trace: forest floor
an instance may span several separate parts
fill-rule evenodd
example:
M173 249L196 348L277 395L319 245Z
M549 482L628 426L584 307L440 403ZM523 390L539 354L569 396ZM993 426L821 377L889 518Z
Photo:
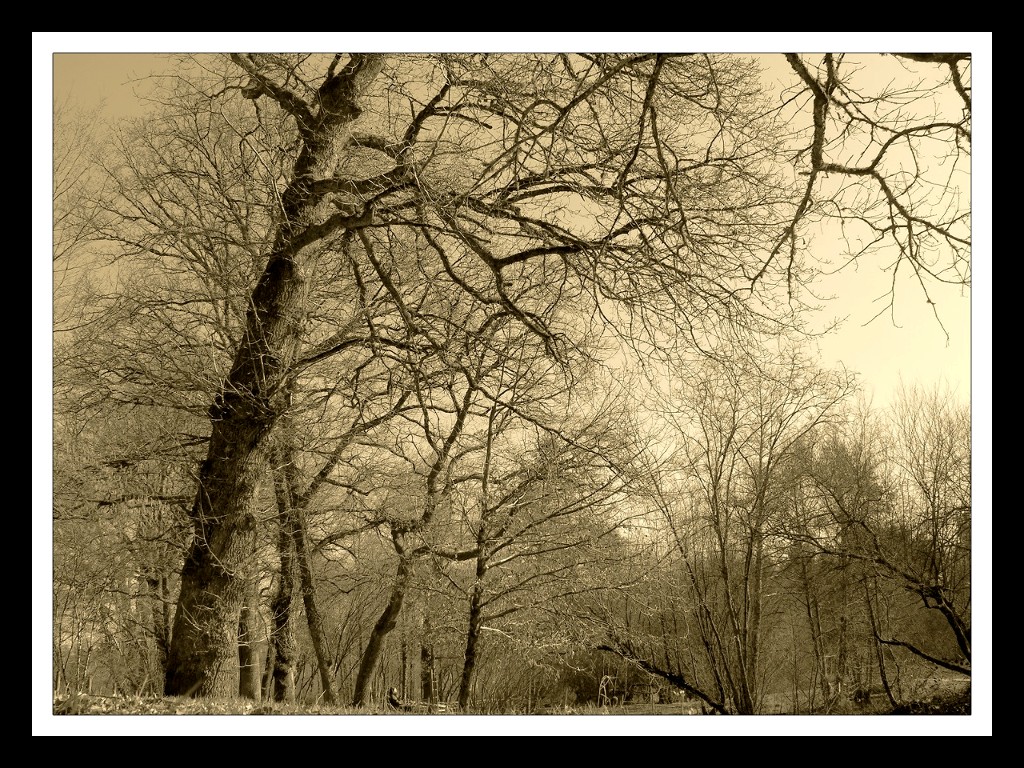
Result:
M53 714L58 715L374 715L459 714L454 711L433 713L425 709L408 712L343 706L261 703L236 700L206 700L183 698L127 696L78 695L54 698ZM971 711L971 688L962 684L955 686L940 686L927 689L919 697L908 700L894 710L882 696L874 695L867 705L846 702L830 711L818 711L813 714L829 715L928 714L969 715ZM702 711L697 703L690 701L673 703L632 703L603 707L591 705L583 707L549 707L531 713L537 715L614 715L619 716L642 715L699 715ZM780 701L768 703L766 714L793 714L792 708L786 711ZM479 712L466 714L500 714Z

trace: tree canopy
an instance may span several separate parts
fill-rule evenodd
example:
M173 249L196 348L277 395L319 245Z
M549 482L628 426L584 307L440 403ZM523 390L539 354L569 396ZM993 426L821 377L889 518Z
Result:
M423 696L491 706L547 685L508 661L518 653L554 670L581 651L603 652L726 713L762 713L773 690L772 664L787 658L797 688L809 679L808 706L833 707L847 684L868 690L875 667L895 704L894 658L970 675L970 450L965 416L908 395L887 426L892 451L876 462L852 459L871 447L848 431L857 421L849 372L822 370L806 352L820 276L836 269L884 269L893 279L881 312L902 300L895 288L910 274L928 302L934 285L971 286L971 53L565 53L247 53L176 55L152 84L146 118L118 121L108 144L86 153L87 132L55 145L55 275L83 256L109 265L97 280L54 286L63 308L54 335L55 497L55 633L55 686L81 685L96 653L111 680L180 697L303 696L304 685L363 706L384 695L386 675L420 673ZM92 576L98 556L71 544L84 529L99 552L125 538L124 558ZM799 604L808 609L807 654L779 632ZM121 578L131 598L117 609L102 597ZM134 638L135 656L112 651L102 636ZM313 652L303 657L294 628L303 615ZM875 495L849 509L850 483ZM253 663L265 643L263 682ZM870 537L846 532L853 519Z

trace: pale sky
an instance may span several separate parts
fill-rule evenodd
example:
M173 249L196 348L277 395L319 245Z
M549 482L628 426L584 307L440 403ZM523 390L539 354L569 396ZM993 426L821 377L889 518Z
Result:
M909 280L901 280L894 310L867 324L882 307L875 300L888 290L890 277L871 264L856 269L847 269L823 290L836 296L821 313L822 323L836 317L848 317L841 331L821 340L822 364L828 366L840 363L860 374L877 406L884 406L892 400L900 381L929 387L944 381L965 401L971 397L971 294L955 288L934 287L940 316L949 336L948 340L917 286ZM116 35L101 44L90 37L74 36L52 50L62 52L53 59L53 92L58 98L69 92L82 107L104 101L106 113L111 119L142 112L135 91L145 84L137 82L164 64L146 53L71 53L91 49L108 52L123 49L125 40ZM181 38L150 34L147 41L157 50L183 50ZM978 303L978 280L984 280L984 248L976 248L974 301ZM187 50L211 50L204 35L187 37L195 45ZM393 37L385 36L392 49L419 50L415 45L396 46ZM666 50L680 48L676 35L665 39ZM616 38L608 50L622 49L622 38ZM452 51L460 48L458 35L453 37ZM473 36L474 49L481 49L480 40ZM565 40L559 38L560 48L568 50ZM814 50L823 47L816 35ZM219 50L227 42L218 36ZM761 45L760 50L784 50ZM731 50L737 41L731 46L712 50ZM405 36L405 42L418 42ZM980 190L975 182L975 197ZM544 46L530 48L543 51Z
M820 344L824 366L840 360L873 388L876 406L887 404L900 380L930 386L943 379L965 399L971 399L975 448L975 542L990 542L991 479L991 33L347 33L33 33L33 352L34 432L49 432L51 323L51 152L52 98L70 90L82 106L105 99L111 117L130 113L134 98L127 80L149 74L148 55L96 56L97 52L136 51L310 50L479 51L524 50L693 50L755 52L842 50L971 50L973 57L974 138L972 168L973 249L971 293L962 297L958 290L938 290L933 294L950 337L948 343L920 292L912 285L902 286L896 299L895 326L888 314L863 327L879 310L871 300L888 290L888 277L867 264L833 281L840 299L828 307L827 316L850 316L843 330ZM976 634L975 673L975 713L989 694L990 639ZM33 465L33 497L50 486L48 457ZM982 627L990 612L990 595L979 588L975 598L975 627ZM49 501L34 499L34 516L49 515ZM642 718L629 718L629 733L646 733ZM774 719L771 732L790 722L799 730L802 718ZM593 718L602 724L600 732L615 732L614 718ZM39 655L48 681L47 655ZM61 52L60 66L54 70L54 52ZM904 723L894 732L912 733ZM725 721L730 718L700 718L705 721ZM46 634L51 618L43 615ZM360 729L374 718L361 718ZM663 724L649 724L652 733ZM92 725L99 718L82 718Z

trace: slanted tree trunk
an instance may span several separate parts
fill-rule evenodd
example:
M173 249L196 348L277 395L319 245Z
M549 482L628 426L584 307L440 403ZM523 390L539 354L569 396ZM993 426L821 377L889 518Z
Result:
M329 704L338 703L334 691L327 640L323 628L323 620L317 604L315 584L306 541L306 530L304 510L301 503L294 459L295 451L289 442L287 422L274 452L274 470L278 477L275 481L275 486L278 490L279 507L282 511L282 524L290 536L299 575L300 589L325 701Z
M308 628L316 658L325 700L329 704L337 704L337 698L334 691L328 645L323 627L324 623L317 604L315 585L306 542L306 531L302 519L302 512L298 511L298 524L293 529L300 575L301 590Z
M348 65L330 74L319 90L320 104L308 105L280 86L262 78L252 61L233 55L234 62L252 75L253 83L266 98L273 99L295 118L303 143L288 186L281 198L283 215L265 269L252 294L246 328L226 380L209 411L212 428L207 457L200 466L197 494L191 512L195 533L184 563L164 687L167 695L215 696L233 695L237 623L244 597L243 566L254 556L255 520L251 507L258 483L265 469L269 434L287 406L288 377L297 353L308 295L309 250L305 246L363 220L336 214L325 223L322 209L329 204L310 182L334 176L339 143L347 139L345 128L360 114L355 100L380 71L384 59L376 55L354 55Z
M353 701L353 706L363 706L368 702L369 690L369 683L381 654L384 639L396 626L410 579L411 565L407 557L400 553L399 564L389 600L373 629L362 656L356 680Z

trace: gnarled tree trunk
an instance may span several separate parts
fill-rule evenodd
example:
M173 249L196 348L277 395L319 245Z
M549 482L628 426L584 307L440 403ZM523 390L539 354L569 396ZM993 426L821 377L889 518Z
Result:
M252 294L246 329L228 376L209 413L212 427L208 453L200 468L197 494L191 512L195 533L184 564L165 680L166 695L231 696L234 692L236 664L237 623L244 598L245 581L240 572L254 554L255 520L251 505L266 464L269 434L287 406L288 378L296 356L307 300L310 244L369 218L368 210L359 217L323 214L329 204L314 182L334 177L338 150L348 138L346 128L360 113L355 101L382 68L382 56L357 54L336 74L333 69L318 91L319 103L311 106L263 75L252 60L234 54L233 61L251 76L250 96L272 99L295 118L303 143L288 186L282 196L283 216L265 269Z

